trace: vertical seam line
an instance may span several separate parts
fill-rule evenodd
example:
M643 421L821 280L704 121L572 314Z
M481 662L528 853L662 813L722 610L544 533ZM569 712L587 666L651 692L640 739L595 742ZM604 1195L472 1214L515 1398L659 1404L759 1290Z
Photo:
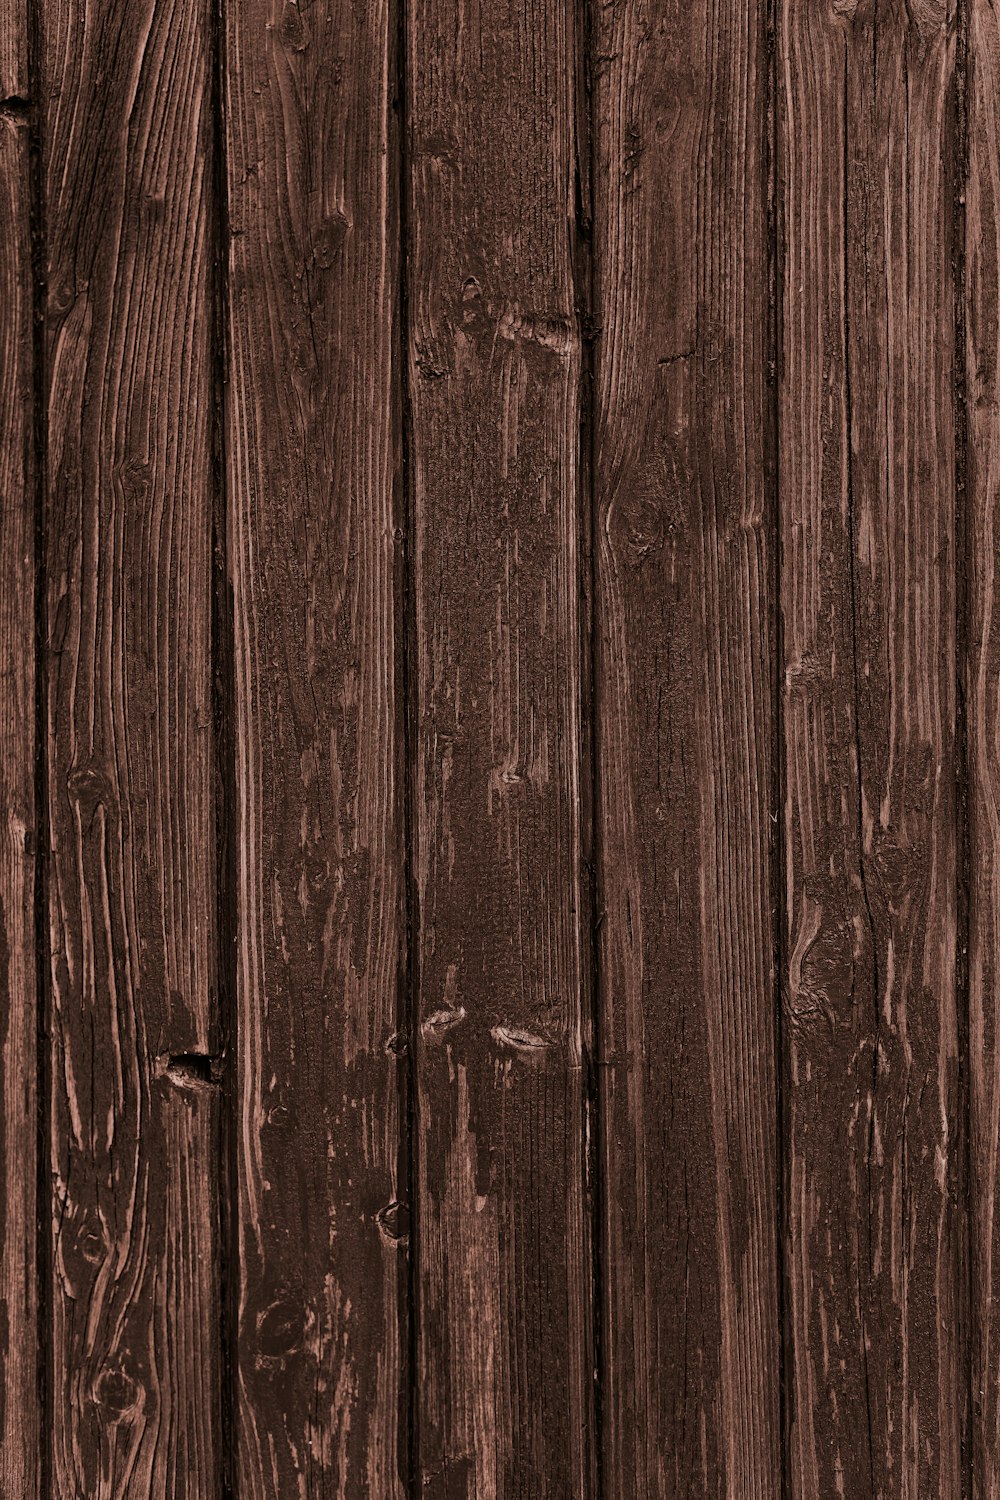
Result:
M414 577L415 515L411 470L412 420L409 366L410 332L409 254L410 250L409 99L407 84L407 0L396 0L395 74L397 202L398 214L398 323L397 338L401 536L400 588L401 634L400 686L402 701L402 814L404 857L404 939L400 1029L406 1040L405 1061L400 1080L404 1125L400 1145L408 1205L408 1234L405 1288L401 1288L405 1329L405 1493L417 1500L422 1490L420 1469L419 1342L419 1130L418 1103L419 991L419 903L415 867L418 685L416 639L417 627Z
M771 611L773 650L773 724L771 785L772 827L770 881L774 914L773 948L774 966L775 1206L777 1319L779 1488L783 1500L792 1494L789 1433L789 1374L791 1333L788 1314L787 1214L789 1165L785 1126L785 1058L784 991L788 941L786 929L787 900L783 806L786 773L784 719L784 632L782 588L784 566L780 485L780 401L782 302L782 269L780 243L778 69L778 0L766 0L767 66L767 164L769 283L768 373L769 383L769 459L768 490L773 554Z
M957 1249L959 1340L965 1343L965 1389L959 1434L962 1469L960 1487L963 1496L972 1497L974 1485L976 1325L973 1286L975 1224L972 1175L971 996L969 956L971 929L970 883L971 863L969 735L967 731L970 610L967 486L968 424L967 410L966 241L966 204L969 163L968 104L969 33L967 0L956 0L955 121L956 168L952 188L955 351L953 368L955 439L954 508L955 548L955 629L956 1003L958 1031L959 1117L961 1121L956 1170L958 1181L957 1201L965 1210L965 1230Z
M603 1038L601 960L602 881L600 811L600 737L599 733L600 669L597 540L597 489L595 467L595 345L599 332L595 308L594 241L595 188L594 147L597 125L593 99L593 11L589 0L580 0L577 28L577 124L575 273L580 350L578 493L577 511L583 547L580 572L581 634L581 674L587 693L581 749L587 760L587 807L583 831L589 929L586 961L590 969L588 1029L585 1076L583 1166L590 1240L592 1379L592 1402L588 1402L588 1420L592 1430L588 1461L590 1489L596 1500L601 1500L605 1486L605 1357L604 1298L605 1294L603 1144L604 1124L601 1091Z
M49 1168L49 1105L51 1089L49 933L48 910L50 835L48 812L48 702L46 510L48 481L47 371L46 367L47 219L45 208L44 149L41 99L43 34L40 3L28 3L27 31L28 123L32 338L32 415L34 539L34 652L35 656L34 771L35 822L34 915L36 994L36 1293L38 1406L40 1415L38 1465L39 1492L44 1498L53 1495L53 1436L54 1432L53 1363L51 1174Z
M216 944L217 1025L222 1063L217 1228L220 1248L219 1305L220 1396L218 1410L220 1451L217 1469L223 1500L234 1500L239 1493L238 1428L238 1339L239 1275L238 1064L239 1057L236 946L238 926L236 869L238 832L235 715L235 627L228 541L229 522L228 459L226 394L228 375L228 269L231 238L228 203L228 169L225 120L225 0L214 0L209 11L212 191L212 261L209 293L212 323L212 564L211 679L215 777Z

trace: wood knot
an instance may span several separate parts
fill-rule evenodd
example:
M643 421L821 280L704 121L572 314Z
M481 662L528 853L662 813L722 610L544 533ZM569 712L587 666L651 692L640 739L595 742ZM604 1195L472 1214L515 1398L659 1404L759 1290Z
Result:
M72 800L78 808L85 823L89 823L99 807L106 806L113 801L113 788L111 780L103 766L98 760L93 757L74 766L67 777L67 789Z
M309 40L304 23L297 4L293 3L286 3L276 29L283 44L288 50L298 53L303 52L309 44Z
M24 96L13 94L0 100L0 118L10 121L16 124L25 124L30 120L31 112L30 101Z
M222 1084L223 1056L200 1053L163 1054L156 1058L154 1070L157 1078L163 1078L181 1090L197 1090L207 1088L217 1088Z
M303 1342L306 1324L306 1309L301 1300L287 1292L276 1297L269 1306L257 1315L256 1326L259 1355L264 1360L281 1359L299 1349Z
M395 1245L409 1237L409 1208L395 1199L382 1208L376 1215L376 1221L382 1238L388 1243Z
M119 1363L105 1368L96 1379L93 1388L93 1400L112 1421L117 1422L139 1411L143 1404L143 1392L140 1382Z
M333 263L343 246L352 228L351 222L345 214L337 209L326 216L322 224L313 235L312 244L312 257L315 264L321 269L328 269Z
M152 490L153 468L149 462L143 459L129 459L115 466L114 471L114 479L117 492L124 505L142 505L147 499Z
M462 1005L451 1009L442 1009L432 1013L422 1021L420 1027L421 1034L427 1041L441 1041L447 1033L464 1021L466 1017L466 1010Z
M501 1049L522 1054L530 1054L543 1051L550 1046L550 1041L543 1036L520 1028L498 1025L491 1029L491 1037Z

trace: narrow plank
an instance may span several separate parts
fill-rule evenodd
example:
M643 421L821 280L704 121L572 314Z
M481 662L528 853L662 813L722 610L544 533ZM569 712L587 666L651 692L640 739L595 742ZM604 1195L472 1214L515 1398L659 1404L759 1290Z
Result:
M951 224L956 142L954 106L955 12L949 0L827 5L781 0L778 37L779 191L784 258L780 402L780 493L782 502L787 969L786 974L790 1465L792 1496L958 1497L963 1492L961 1445L967 1382L959 1294L965 1205L958 1198L959 1141L956 970L954 327Z
M46 513L49 893L52 986L50 1063L51 1233L52 1491L56 1496L148 1500L218 1492L219 1325L216 1233L217 1091L169 1064L174 1055L208 1056L219 1044L214 999L215 862L213 828L210 641L211 554L209 180L211 151L209 10L202 0L159 6L151 0L52 0L41 10L39 55L47 235L46 361L48 446Z
M1000 26L991 6L974 0L967 6L967 108L968 112L964 298L967 453L965 492L968 631L965 688L968 758L968 807L970 1179L972 1323L972 1425L970 1445L974 1500L993 1500L1000 1495L1000 1386L998 1300L1000 1296L1000 1219L997 1214L998 1156L1000 1149L1000 1032L996 997L1000 973L1000 746L996 737L1000 704L1000 621L997 617L997 573L1000 548L998 477L1000 470Z
M399 691L400 423L394 372L398 229L391 65L395 38L388 3L327 0L306 8L243 0L226 7L227 148L231 244L228 305L231 370L227 408L230 560L234 595L238 859L238 1121L240 1293L237 1359L239 1446L237 1488L242 1500L301 1495L390 1497L404 1494L407 1441L402 1429L408 1225L399 1181L400 999L405 928Z
M770 805L775 755L771 678L775 542L766 486L769 456L768 102L765 4L626 2L597 8L594 45L596 343L595 360L595 596L601 922L599 931L604 1294L605 1495L776 1497L780 1492L775 1033Z
M35 863L38 844L35 792L35 590L32 284L28 126L20 103L27 98L27 12L22 0L9 0L0 7L0 350L0 758L0 806L3 818L3 852L0 858L0 1493L32 1500L39 1494L39 1358L36 1289L36 1183L37 1179Z
M414 795L418 924L417 1148L419 1482L426 1497L581 1497L589 1494L589 1285L583 1173L582 1035L589 983L581 943L580 519L577 486L581 342L573 303L576 26L569 2L540 8L506 0L487 11L465 0L414 0L406 17L410 215L410 371L416 700Z

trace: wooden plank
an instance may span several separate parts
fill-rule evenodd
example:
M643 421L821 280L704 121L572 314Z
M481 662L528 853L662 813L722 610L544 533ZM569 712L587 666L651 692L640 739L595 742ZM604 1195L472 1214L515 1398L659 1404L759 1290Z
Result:
M774 781L772 693L774 534L766 483L769 438L768 109L765 5L627 2L595 10L595 282L595 596L601 921L599 930L604 1294L604 1493L609 1497L697 1495L774 1497L780 1493L775 1037L770 800Z
M9 0L0 7L0 332L0 722L0 806L3 818L3 851L0 860L0 1493L31 1500L39 1494L39 1359L36 1284L36 1193L37 1173L35 865L38 842L35 790L35 466L33 416L33 315L28 128L23 103L27 98L27 12L20 0Z
M956 142L954 102L955 12L949 0L816 7L805 0L781 0L778 32L780 241L784 248L780 404L784 651L786 967L790 1460L793 1497L964 1495L961 1447L967 1382L960 1293L965 1217L958 1181L960 1141L956 989L955 514L954 312L951 221Z
M210 455L210 14L202 0L165 7L148 0L50 0L40 15L39 72L45 135L47 470L46 512L49 895L52 977L49 1117L52 1179L51 1234L52 1493L109 1500L217 1493L219 1385L216 1211L217 1089L171 1057L209 1054L219 1045L214 1000L215 857L213 828L210 633L212 489Z
M0 107L6 115L24 115L29 102L30 89L29 66L29 17L28 0L0 0ZM27 210L19 217L19 225L27 226L30 216Z
M1000 1032L996 993L1000 978L1000 747L998 741L1000 622L996 617L1000 524L997 477L1000 472L1000 27L991 7L975 0L967 8L967 107L968 111L964 297L966 430L965 508L968 632L964 682L968 753L968 838L970 1170L969 1174L972 1311L972 1402L970 1448L974 1500L991 1500L1000 1495L1000 1388L998 1298L1000 1294L1000 1219L997 1214L998 1156L1000 1149Z
M394 375L398 227L391 71L395 38L387 3L277 8L268 0L226 7L227 147L231 244L228 305L231 370L227 416L231 567L235 607L238 870L238 1120L240 1295L237 1360L240 1500L308 1494L402 1496L407 1443L401 1427L407 1239L405 1191L397 1181L401 1052L399 1017L405 923L399 674L399 414Z
M582 1016L589 1005L581 873L580 515L577 435L581 356L573 280L575 11L568 2L540 8L506 0L487 11L461 0L415 0L406 13L411 264L409 293L416 723L414 799L419 935L417 1148L419 1484L426 1497L586 1496L589 1492L589 1258L583 1183Z

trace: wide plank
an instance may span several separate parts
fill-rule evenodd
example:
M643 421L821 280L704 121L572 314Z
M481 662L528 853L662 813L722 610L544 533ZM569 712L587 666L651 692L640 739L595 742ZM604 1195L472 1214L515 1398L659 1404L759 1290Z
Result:
M767 7L763 4L625 2L596 8L594 46L594 496L599 926L599 1056L602 1194L604 1487L606 1497L777 1497L781 1484L772 822L775 752L772 677L775 536L771 485Z
M70 1500L153 1500L218 1493L220 1375L217 1241L218 1089L200 1077L219 1042L214 990L215 868L210 646L211 552L211 18L206 0L47 0L39 15L38 74L44 146L46 469L45 513L48 890L51 972L48 1078L51 1201L40 1210L52 1226L46 1303L50 1342L51 1493Z
M401 695L400 417L396 372L398 272L397 157L393 107L395 23L386 0L327 0L301 9L267 0L237 0L225 6L224 55L229 236L227 313L230 367L226 407L229 561L234 609L237 1062L235 1140L238 1192L239 1303L235 1353L237 1443L236 1490L242 1500L312 1496L385 1499L406 1493L407 1216L400 1164L400 1102L406 1067L403 1001L405 920Z
M39 1493L40 1371L36 1292L37 1052L35 885L39 834L35 790L35 448L33 397L33 306L30 211L27 43L27 8L23 0L7 0L0 8L0 339L0 807L3 849L0 858L0 1494L34 1499Z
M581 605L582 521L578 463L581 341L574 282L578 16L566 0L542 8L508 0L486 11L466 0L417 0L405 10L409 224L408 330L413 588L415 604L413 789L418 983L416 1146L418 1490L430 1500L552 1500L589 1494L591 1385L589 1245L585 1212L583 1044L589 992L582 856Z
M961 1288L965 1229L956 975L957 923L955 430L952 196L956 164L954 7L949 0L816 4L783 0L778 13L778 192L783 253L779 431L782 543L785 919L786 1216L790 1494L800 1500L964 1496L962 1441L968 1383Z

